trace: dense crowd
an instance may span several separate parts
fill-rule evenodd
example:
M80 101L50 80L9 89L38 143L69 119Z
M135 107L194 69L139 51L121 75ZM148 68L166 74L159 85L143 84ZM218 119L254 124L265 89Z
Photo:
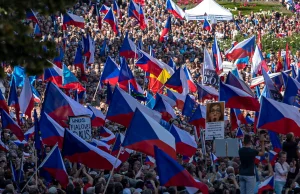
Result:
M96 5L100 9L102 3L81 1L66 11L85 18L85 30L72 26L68 26L66 31L62 31L61 17L45 17L38 14L39 24L42 34L41 41L48 40L56 42L58 47L66 43L63 62L80 81L81 74L80 69L74 66L75 51L82 40L82 36L91 35L95 42L95 61L86 68L87 81L82 83L86 89L84 104L92 104L105 114L108 107L106 103L106 87L99 89L94 97L107 56L111 57L119 63L118 53L126 32L137 43L141 41L143 50L148 53L150 45L155 52L156 58L167 63L171 57L178 67L183 65L187 66L195 82L201 83L202 78L203 54L204 48L211 50L214 35L222 45L222 40L234 40L238 34L249 37L260 32L262 36L269 34L275 34L279 36L290 36L299 32L299 23L297 15L286 16L276 12L269 16L252 13L244 16L241 12L234 16L234 20L218 22L213 25L213 29L209 32L203 29L201 22L188 21L172 18L172 31L164 42L158 42L159 37L169 13L165 10L165 2L161 0L147 1L144 10L147 21L147 28L142 31L135 19L127 17L127 1L118 2L122 15L118 20L121 35L116 37L109 24L103 22L100 30L96 17ZM278 163L272 165L267 157L256 165L256 179L252 183L256 184L254 191L248 188L247 175L254 176L252 163L248 159L249 155L244 156L240 153L241 158L221 157L213 165L210 154L213 150L212 141L206 141L205 149L200 142L192 163L178 155L178 160L194 178L204 182L209 188L209 193L257 193L258 184L274 174L276 183L275 190L278 194L282 188L288 193L298 193L300 189L298 181L299 161L298 141L291 133L285 136L280 135L280 140L283 145L283 151L278 154ZM188 193L184 187L167 187L160 186L155 166L144 164L146 156L139 153L132 153L129 159L121 164L120 168L116 169L108 185L106 193L111 194L155 194L162 193L167 194ZM19 193L36 168L36 161L32 139L29 139L27 144L16 145L13 141L17 138L7 129L2 129L1 136L2 141L10 147L9 153L1 152L0 157L0 188L3 193ZM55 181L47 182L40 176L32 179L22 192L31 194L44 193L54 194L71 193L99 194L103 192L109 177L109 171L89 169L82 165L65 161L70 183L65 190ZM244 150L252 147L253 160L257 154L265 157L265 151L273 150L267 133L253 133L253 124L240 126L244 133ZM144 71L135 66L135 60L127 60L128 64L138 82L143 88L147 88L147 81ZM278 56L277 51L262 52L271 73L277 72ZM170 121L174 124L194 135L193 125L188 124L188 119L176 110L177 119ZM9 66L5 66L6 78L3 82L6 89L5 97L8 97L9 85L14 69ZM251 77L251 62L246 68L240 71L242 78L246 83L250 83ZM297 69L300 62L300 50L295 53L289 53L292 65ZM106 127L114 132L118 129L123 133L126 129L118 123L106 122ZM42 98L46 84L41 80L35 80L35 86ZM235 132L227 119L225 131L226 138L235 137ZM24 132L33 126L33 119L24 117L22 128ZM107 48L104 56L100 54L103 41L107 42ZM244 116L248 115L254 119L254 112L243 111ZM21 168L23 163L24 177L16 176ZM93 129L93 136L99 138L99 129ZM221 50L223 60L227 60L224 53L229 47ZM15 167L17 173L12 173L11 164ZM51 148L45 145L45 153L49 152ZM36 109L40 112L41 104L36 104ZM225 115L229 120L229 113L226 109ZM105 2L109 7L111 2ZM19 94L22 88L17 88ZM263 89L263 83L259 88Z

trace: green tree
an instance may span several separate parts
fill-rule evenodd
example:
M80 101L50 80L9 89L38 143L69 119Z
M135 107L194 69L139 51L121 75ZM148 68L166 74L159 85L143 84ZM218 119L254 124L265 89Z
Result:
M25 24L26 14L26 10L33 10L41 15L48 16L58 11L64 13L66 8L73 5L77 1L71 0L1 0L0 2L0 61L13 66L20 65L25 67L27 74L32 75L41 74L44 67L49 67L50 65L47 61L47 59L53 59L57 54L55 43L50 41L40 42L41 38L32 38L33 28ZM0 68L0 77L4 77L4 73L2 68Z

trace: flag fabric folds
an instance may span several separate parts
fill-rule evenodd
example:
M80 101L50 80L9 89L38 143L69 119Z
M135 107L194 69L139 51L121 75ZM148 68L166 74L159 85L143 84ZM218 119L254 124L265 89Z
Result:
M1 116L2 128L5 129L10 129L16 136L20 141L23 141L24 139L24 135L19 125L11 118L9 114L2 109L1 112Z

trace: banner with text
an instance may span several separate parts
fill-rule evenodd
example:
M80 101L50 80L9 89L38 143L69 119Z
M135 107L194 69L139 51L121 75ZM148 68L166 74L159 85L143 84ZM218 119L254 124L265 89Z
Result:
M224 118L225 102L215 102L211 103L208 103L206 106L206 125L205 136L205 140L222 139L224 139Z
M204 72L203 80L203 84L208 85L210 85L214 87L218 88L219 82L219 77L215 70L205 69Z
M69 117L69 128L72 132L76 134L82 138L87 141L91 141L92 139L91 122L91 118L88 116L77 116L73 117Z

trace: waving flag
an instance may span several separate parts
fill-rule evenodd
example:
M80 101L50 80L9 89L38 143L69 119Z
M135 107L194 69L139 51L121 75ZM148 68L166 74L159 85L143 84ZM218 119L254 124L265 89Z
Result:
M39 37L43 35L42 34L39 26L36 22L34 29L34 36L35 36Z
M68 176L61 154L57 145L56 146L55 145L41 164L40 163L39 169L45 171L50 174L53 178L57 180L63 188L66 188L69 182Z
M144 13L143 8L141 5L139 8L139 21L138 19L140 26L141 30L143 30L147 28L147 18L146 20Z
M262 73L262 69L265 69L263 70L268 71L268 68L261 52L261 51L257 45L256 46L255 51L252 59L252 63L251 72L255 74L260 74Z
M109 9L108 13L104 16L103 21L107 22L111 27L113 31L115 34L116 35L118 36L119 35L119 31L118 22L114 14L113 13L112 9Z
M300 108L300 83L292 77L288 77L288 79L284 95L283 102L287 104L295 106Z
M56 86L50 82L47 85L45 93L45 98L42 106L42 110L46 113L62 126L65 127L67 126L68 117L71 116L88 115L92 116L92 112L65 94Z
M227 58L231 60L234 60L248 56L251 57L253 56L254 52L255 36L253 36L239 43L230 50L226 55Z
M114 135L112 131L103 126L100 128L99 135L101 137L110 137L108 136Z
M6 105L6 101L3 95L1 89L0 92L0 108L4 110L8 113L9 113L9 109L7 103Z
M159 177L160 185L168 187L169 186L182 186L193 187L197 188L204 194L208 194L208 187L203 183L195 181L193 177L189 173L188 171L184 169L181 165L177 163L177 161L172 158L166 153L162 150L157 147L154 148L155 152L155 157L157 169Z
M59 87L62 87L62 78L63 74L62 69L61 69L54 64L52 63L51 62L52 66L53 67L44 69L44 81L47 81L52 82Z
M31 117L31 111L33 110L34 106L34 97L32 91L31 85L28 77L26 77L24 83L20 96L20 108L21 112L30 117Z
M172 58L173 57L171 57L168 63L168 64L175 72L176 66L176 65Z
M171 98L165 95L157 93L156 96L156 100L160 99L161 98L167 102L167 103L171 105L171 107L175 107L176 105L175 99L174 101L172 98Z
M180 19L184 19L185 14L184 11L171 0L167 0L166 3L166 8L170 14L171 13L175 17Z
M242 113L240 110L241 109L237 109L231 108L230 112L230 116L231 124L232 129L236 129L237 128L242 124L247 124L247 122Z
M64 27L66 25L71 25L84 29L85 24L84 19L85 18L69 13L67 13L63 15L63 23Z
M81 84L77 78L68 68L64 63L63 66L63 77L62 82L63 88L70 89L79 90L77 91L81 92L86 90Z
M7 99L8 106L14 107L15 108L16 116L18 123L20 123L20 120L19 115L20 109L18 95L16 90L16 86L14 77L12 77L11 86L9 92L8 101ZM9 110L7 106L4 98L1 91L0 98L3 100L0 100L0 108L4 109L8 114L9 112L8 113Z
M197 143L196 143L194 138L187 132L179 128L174 125L173 124L169 130L171 134L175 137L176 148L176 152L179 154L191 157L192 156L196 153L197 149Z
M183 68L179 68L177 69L176 69L174 74L169 78L165 84L165 86L172 89L177 91L178 92L183 94L187 94L189 89L188 86L188 82Z
M269 98L262 97L261 101L261 105L260 112L258 120L257 128L269 130L282 134L286 134L290 132L294 132L295 136L299 136L300 134L300 114L298 108L297 108L293 106L282 103Z
M109 105L112 99L112 97L113 93L109 82L107 83L106 96L106 104L108 104Z
M114 133L111 132L109 136L101 138L101 141L105 142L106 144L111 145L115 142L116 138L116 135L115 137Z
M91 143L90 141L90 144L95 146L101 150L106 152L108 153L110 152L110 148L111 146L100 140L95 139L92 139Z
M172 99L176 102L176 106L180 109L182 110L183 108L186 96L186 95L181 94L171 90L167 89L167 96Z
M128 33L126 33L126 35L123 41L123 43L119 51L120 58L121 57L123 57L127 59L129 58L133 58L137 59L139 55L138 49L132 40L128 37Z
M278 136L275 132L271 131L268 131L269 136L273 149L276 153L278 153L282 150L282 146L280 140Z
M142 112L137 108L132 119L131 123L127 129L125 138L122 145L127 148L144 153L151 156L154 156L154 146L158 146L175 159L176 157L175 139L171 133L163 128L160 124L150 117ZM143 128L143 130L139 129Z
M182 114L188 117L191 117L193 114L194 108L196 104L196 101L195 103L194 98L193 100L189 94L187 95L186 96L186 97L183 109L182 110Z
M195 92L197 91L197 87L193 80L193 79L187 67L185 66L184 65L183 70L185 74L188 86L189 87L189 91L194 93Z
M165 26L160 35L159 41L162 42L164 41L164 37L169 33L170 30L171 32L171 17L169 16L166 22Z
M189 123L195 126L198 131L201 131L198 129L202 128L205 129L206 113L206 106L198 105L196 108L196 109L191 117L190 116Z
M223 67L222 63L223 63L221 54L218 44L216 37L215 36L214 41L212 46L212 50L213 58L212 56L214 66L215 66L216 71L218 75L222 73L223 69Z
M278 155L278 153L274 151L270 150L269 153L269 161L272 166L274 166L277 161Z
M210 86L206 86L199 84L197 84L198 92L198 99L202 101L203 103L206 100L210 100L212 99L217 100L219 98L219 94L217 90L214 88Z
M154 166L155 164L155 159L153 157L149 156L147 156L145 160L144 164L151 166Z
M240 89L230 85L225 84L221 82L220 83L220 89L219 101L225 101L226 107L227 108L236 108L249 110L258 111L260 106L259 102L253 97L247 93Z
M154 110L155 110L161 113L162 115L162 119L163 119L168 122L171 120L169 119L176 118L175 112L174 111L171 105L164 100L165 99L160 98L158 99L156 99L156 103L153 109Z
M123 134L119 133L115 135L118 137L116 137L114 145L112 149L111 153L113 156L117 156L120 151L119 161L120 159L123 162L127 161L130 156L130 153L132 153L132 150L125 148L124 148L120 145L123 143L125 136Z
M107 14L110 9L109 7L104 4L103 3L99 11L100 13Z
M78 45L75 56L74 61L74 66L79 68L81 71L81 78L86 81L85 72L85 65L83 60L82 51L81 45L78 44Z
M0 150L1 150L5 152L9 152L9 148L1 141L3 140L0 140Z
M119 77L118 82L119 87L125 91L129 91L130 90L129 86L131 83L134 88L134 89L138 91L139 90L138 85L132 72L125 60L122 60L121 65Z
M109 154L90 144L78 136L74 133L68 130L65 130L64 138L64 142L62 152L63 157L68 159L70 162L74 162L81 163L85 165L90 168L100 169L104 169L109 170L113 167L117 168L121 163L121 161Z
M273 99L278 101L282 101L283 98L281 94L275 85L272 80L269 76L265 71L264 68L262 71L263 77L265 81L265 85L267 90L266 89L267 93L267 96Z
M238 127L236 134L236 138L243 138L244 136L244 134L240 127Z
M64 57L64 50L62 46L61 45L58 49L59 53L59 56L57 56L53 59L53 63L59 67L60 68L62 68L62 64Z
M2 129L10 129L16 136L20 141L23 141L24 139L24 135L21 129L17 123L10 117L8 113L6 113L2 108L1 111L1 117Z
M233 86L242 90L247 93L253 97L255 97L255 95L246 83L242 80L238 78L234 75L232 74L234 73L229 72L227 76L226 82L225 83L229 85Z
M208 19L204 19L203 25L203 29L207 31L211 31L212 29L210 23L206 20Z
M113 7L112 8L114 12L115 15L119 17L120 20L122 18L122 14L116 0L114 0L113 3Z
M240 58L235 61L234 64L237 68L239 70L241 70L248 66L249 61L249 57L248 56L246 57Z
M39 122L42 140L44 145L53 146L58 143L58 147L62 149L64 134L65 129L61 126L53 119L47 114L44 111L43 113L42 111L40 120Z
M88 106L87 108L91 110L93 113L92 118L91 116L92 122L92 126L95 127L99 127L104 125L105 121L105 117L101 111L102 110L99 110L92 106Z
M264 181L258 185L258 194L262 194L264 191L273 190L274 188L274 177L272 176L268 178Z
M38 20L35 12L31 9L30 9L26 11L26 18L27 20L31 20L36 23L38 23Z
M118 81L119 77L120 70L119 70L118 66L113 59L109 56L108 56L105 64L104 67L102 74L100 78L100 82L103 83L108 83L114 85L116 85Z
M117 87L115 87L112 99L109 108L107 112L106 118L111 121L116 122L124 126L128 127L133 116L135 109L138 108L151 117L157 121L161 120L161 114L157 112L148 108L148 107L144 106L141 104L135 99L127 93L121 89ZM122 107L122 109L119 108Z
M139 9L140 5L139 5L135 2L132 0L130 0L128 8L128 17L131 17L136 19L139 20Z
M145 0L134 0L134 2L140 4L141 6L145 6Z
M34 135L35 128L33 127L32 127L29 129L24 133L25 139L27 141L33 137Z

